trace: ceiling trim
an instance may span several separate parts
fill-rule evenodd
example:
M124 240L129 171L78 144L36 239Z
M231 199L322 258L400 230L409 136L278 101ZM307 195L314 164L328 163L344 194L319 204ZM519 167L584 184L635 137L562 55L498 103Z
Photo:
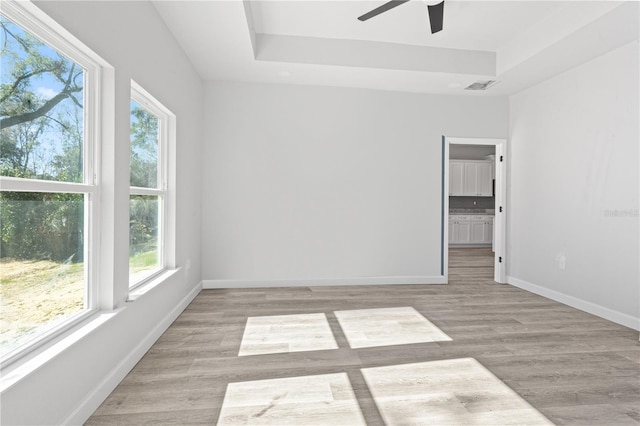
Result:
M640 17L640 3L634 1L625 3L545 49L502 73L498 77L508 93L516 93L589 61L609 52L639 39Z
M496 53L492 52L456 49L356 40L347 40L267 34L256 34L256 47L255 56L257 60L277 62L323 65L328 65L427 72L437 72L466 75L477 75L491 77L496 76Z

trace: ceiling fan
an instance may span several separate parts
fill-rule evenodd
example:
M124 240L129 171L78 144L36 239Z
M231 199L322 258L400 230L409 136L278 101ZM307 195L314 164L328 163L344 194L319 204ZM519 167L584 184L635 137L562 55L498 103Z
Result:
M436 4L432 1L422 1L427 4L429 16L431 31L432 34L439 32L443 29L444 0L443 0ZM392 0L378 7L359 17L358 20L365 21L387 11L405 3L410 0Z

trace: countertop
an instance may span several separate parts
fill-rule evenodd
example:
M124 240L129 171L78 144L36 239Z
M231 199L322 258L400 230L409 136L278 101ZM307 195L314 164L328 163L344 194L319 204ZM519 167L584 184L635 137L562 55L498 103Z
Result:
M448 214L455 214L476 215L494 215L495 213L495 209L450 209Z

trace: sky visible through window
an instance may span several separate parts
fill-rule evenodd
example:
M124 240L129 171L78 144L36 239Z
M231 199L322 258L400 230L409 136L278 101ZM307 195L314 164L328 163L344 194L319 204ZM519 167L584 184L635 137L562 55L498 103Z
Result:
M78 182L82 182L82 144L84 133L83 96L84 70L72 61L0 14L0 45L2 49L1 61L0 112L2 119L2 175L20 177ZM10 120L31 113L30 120L13 125Z

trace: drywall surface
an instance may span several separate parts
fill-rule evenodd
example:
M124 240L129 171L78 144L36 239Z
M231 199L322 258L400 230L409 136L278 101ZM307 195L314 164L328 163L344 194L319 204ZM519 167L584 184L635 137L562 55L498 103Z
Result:
M637 40L510 98L510 147L508 207L508 247L507 256L508 274L518 283L576 303L624 324L637 327L639 314L639 166L638 45Z
M316 280L320 283L347 283L356 278L394 278L397 283L410 276L418 281L440 276L441 236L442 135L466 137L506 137L508 123L506 98L433 96L341 88L210 82L205 89L205 141L203 149L203 256L203 280L232 280L244 280L246 284L283 280Z
M117 310L108 315L106 320L77 342L62 350L21 379L3 390L1 423L6 425L82 423L101 402L171 321L197 292L200 281L200 158L202 123L202 83L185 55L149 2L65 2L43 1L36 5L113 66L115 70L115 141L102 146L116 161L114 220L113 235L101 237L115 240L108 256L113 256L115 265L112 275L117 283L128 282L128 181L130 80L133 79L160 101L177 116L177 211L176 264L180 269L165 281L133 302L116 301ZM191 268L185 266L189 259Z

